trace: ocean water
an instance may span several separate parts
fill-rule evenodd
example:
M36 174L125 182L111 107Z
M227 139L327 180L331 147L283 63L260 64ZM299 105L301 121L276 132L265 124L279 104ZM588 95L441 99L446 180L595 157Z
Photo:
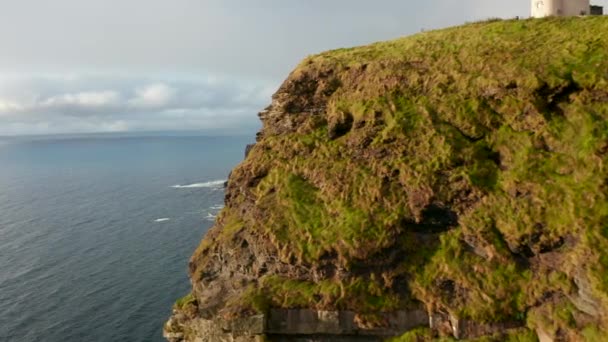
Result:
M82 136L69 138L13 139L0 141L0 341L162 341L162 324L169 316L173 302L188 292L190 286L187 276L188 259L213 221L223 202L223 182L232 168L242 160L245 146L253 137L126 136Z

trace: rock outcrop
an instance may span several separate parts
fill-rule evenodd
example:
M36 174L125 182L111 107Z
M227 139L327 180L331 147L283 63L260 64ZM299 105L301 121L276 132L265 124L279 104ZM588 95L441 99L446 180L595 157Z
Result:
M459 339L486 337L490 340L606 341L608 297L608 168L608 34L607 17L482 22L352 49L335 50L308 58L295 69L273 97L271 105L259 115L263 123L255 144L247 147L245 160L233 170L226 185L225 207L189 262L193 294L175 304L174 315L165 326L165 336L171 341L376 341L394 338L404 341L425 341L446 335Z

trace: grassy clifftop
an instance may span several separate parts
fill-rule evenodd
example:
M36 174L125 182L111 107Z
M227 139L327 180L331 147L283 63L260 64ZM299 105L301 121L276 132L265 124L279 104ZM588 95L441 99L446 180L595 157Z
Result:
M521 338L534 338L526 328L569 340L591 340L605 334L608 299L608 169L608 17L481 22L351 49L341 49L306 58L292 73L273 98L273 104L259 115L265 125L247 159L232 172L227 189L226 205L215 226L192 257L191 274L199 315L237 316L277 308L305 308L356 311L363 325L383 325L376 314L417 306L461 320L487 323L508 322L521 327ZM437 327L428 336L450 332Z

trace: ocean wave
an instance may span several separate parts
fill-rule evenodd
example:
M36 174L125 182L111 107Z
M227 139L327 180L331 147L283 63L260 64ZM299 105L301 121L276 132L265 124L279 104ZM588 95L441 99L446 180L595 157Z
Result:
M210 207L209 209L214 210L220 210L224 208L224 205L220 204L221 205L215 205Z
M182 189L193 188L223 188L223 186L226 181L227 180L215 180L213 181L206 182L200 183L196 183L184 185L173 185L172 188Z
M170 218L158 218L160 219L156 219L154 222L158 223L170 221Z
M206 220L214 222L217 216L218 215L214 215L210 213L209 212L205 218Z

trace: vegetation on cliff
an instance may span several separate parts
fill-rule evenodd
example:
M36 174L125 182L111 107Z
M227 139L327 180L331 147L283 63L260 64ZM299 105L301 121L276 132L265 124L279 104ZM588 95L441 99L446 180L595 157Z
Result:
M246 160L233 171L227 187L226 207L190 261L193 290L201 315L231 317L278 308L306 308L356 311L364 325L383 325L375 314L420 306L465 321L489 323L509 322L520 329L512 340L532 340L536 337L527 328L572 341L585 340L605 334L608 303L608 169L608 69L608 19L603 17L481 22L351 49L340 49L307 58L295 69L273 98L273 104L260 114L264 126ZM450 331L412 331L423 339Z

